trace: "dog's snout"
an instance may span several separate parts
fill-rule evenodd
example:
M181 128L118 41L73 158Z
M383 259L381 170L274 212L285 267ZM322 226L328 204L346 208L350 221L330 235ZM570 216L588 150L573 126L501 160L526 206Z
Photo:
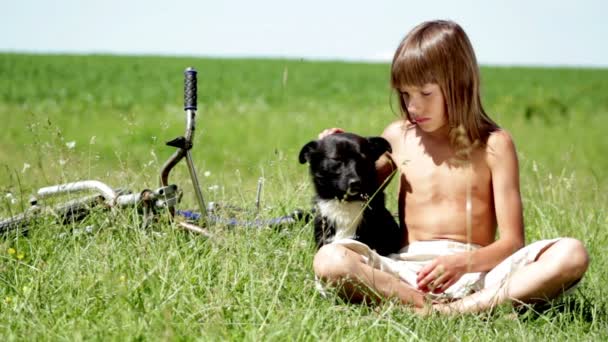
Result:
M348 192L351 193L359 193L361 189L361 180L357 178L350 178L348 181Z

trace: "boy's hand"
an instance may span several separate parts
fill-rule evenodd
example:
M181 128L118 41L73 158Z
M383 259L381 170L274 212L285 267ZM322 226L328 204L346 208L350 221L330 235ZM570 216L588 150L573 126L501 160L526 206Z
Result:
M329 135L337 133L344 133L344 130L340 128L330 128L323 130L318 136L318 138L319 140Z
M418 272L417 281L418 288L424 292L442 293L459 280L467 271L467 265L466 267L467 258L466 254L457 254L437 257L429 264L424 267Z

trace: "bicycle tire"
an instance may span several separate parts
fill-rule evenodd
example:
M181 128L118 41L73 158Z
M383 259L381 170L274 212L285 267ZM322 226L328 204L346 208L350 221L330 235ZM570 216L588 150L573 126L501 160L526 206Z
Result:
M55 206L51 211L57 218L57 222L65 225L74 222L82 221L91 212L92 208L96 206L104 201L103 197L98 195L93 195L70 201ZM38 209L30 210L24 212L0 221L0 234L4 234L13 230L19 229L23 232L27 232L33 221L40 218L44 215L51 215L42 211L40 207L35 207Z
M16 230L17 229L22 228L22 232L27 231L28 227L33 220L38 216L38 213L30 212L27 211L0 221L0 234L4 234L12 230Z

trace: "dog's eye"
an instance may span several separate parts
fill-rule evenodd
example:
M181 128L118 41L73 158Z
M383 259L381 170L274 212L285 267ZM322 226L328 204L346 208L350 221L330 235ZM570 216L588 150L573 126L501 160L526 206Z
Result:
M339 160L331 159L327 159L325 162L324 168L329 172L335 173L339 172L342 165L342 162Z

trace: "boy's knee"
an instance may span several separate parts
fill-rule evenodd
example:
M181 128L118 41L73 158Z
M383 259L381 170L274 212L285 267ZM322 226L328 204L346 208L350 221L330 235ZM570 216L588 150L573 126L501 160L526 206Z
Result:
M581 241L573 238L564 238L555 243L555 247L557 247L561 256L558 261L562 274L575 280L582 278L586 271L589 265L589 254Z
M336 281L344 279L348 276L351 263L350 257L347 249L342 246L334 244L328 244L321 247L314 257L313 266L316 276L326 281Z

